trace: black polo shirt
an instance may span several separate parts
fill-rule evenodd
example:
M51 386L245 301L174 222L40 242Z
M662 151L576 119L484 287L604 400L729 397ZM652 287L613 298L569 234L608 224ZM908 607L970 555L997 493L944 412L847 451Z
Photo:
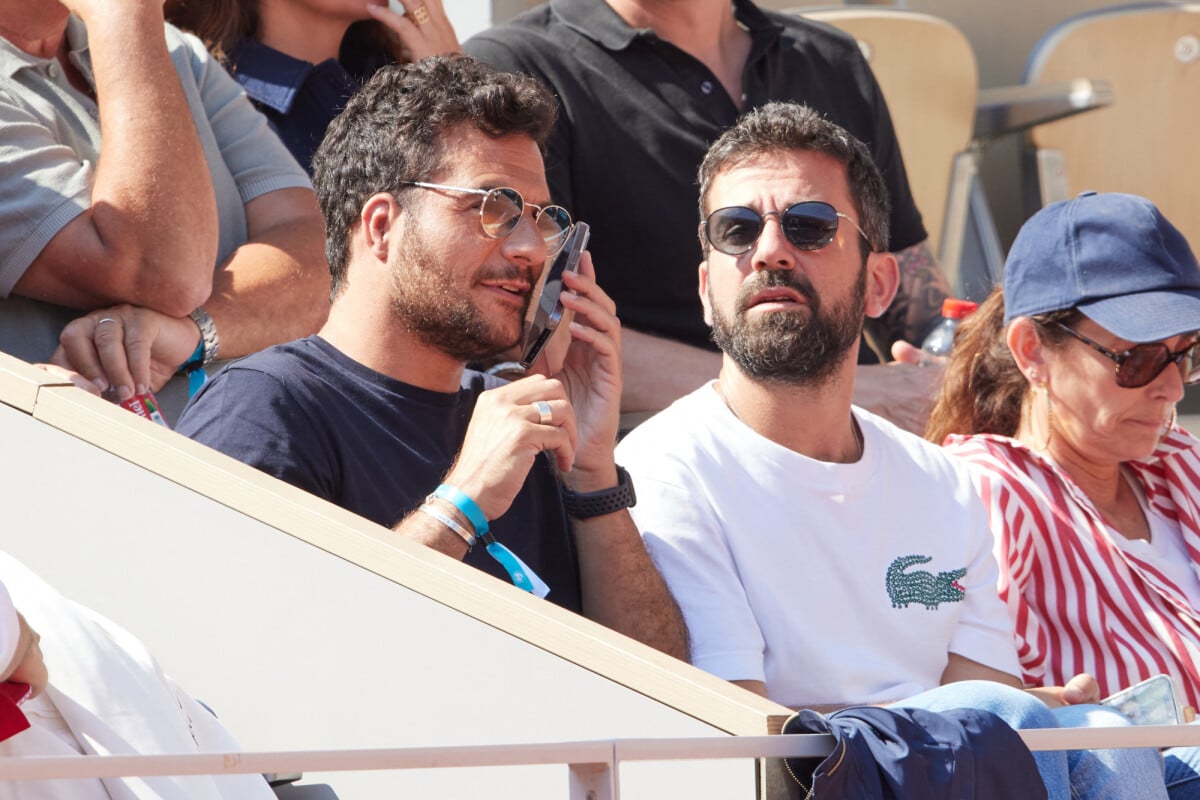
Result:
M469 39L466 51L503 69L528 73L546 82L560 98L560 120L548 144L546 167L552 198L592 226L591 248L601 286L613 297L626 327L699 346L712 348L697 292L697 266L700 261L696 172L710 144L741 114L714 74L696 59L647 30L632 29L603 0L554 0ZM788 15L763 12L747 0L733 0L736 19L753 37L743 81L743 104L746 110L776 100L803 101L866 142L883 174L892 196L891 250L900 250L927 238L914 204L884 98L853 38L826 25Z

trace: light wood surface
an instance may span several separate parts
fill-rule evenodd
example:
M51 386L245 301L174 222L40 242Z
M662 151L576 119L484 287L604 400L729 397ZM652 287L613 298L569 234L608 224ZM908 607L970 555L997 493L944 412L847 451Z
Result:
M826 22L853 35L859 42L888 104L916 204L921 213L931 246L936 250L940 242L954 155L968 147L973 129L978 82L975 57L967 38L950 23L929 15L883 8L843 8L822 10L797 10L806 17Z
M204 495L228 507L501 630L605 676L730 733L776 734L787 710L554 605L531 596L458 561L412 543L375 524L166 429L141 420L124 410L67 385L25 383L16 377L25 370L0 353L0 375L8 374L10 381L0 384L0 402L8 403L10 396L22 403L28 391L38 390L33 417Z
M1113 87L1116 102L1107 108L1039 127L1030 134L1034 146L1061 151L1064 159L1067 198L1085 190L1129 192L1151 198L1196 248L1200 241L1200 193L1195 186L1200 173L1200 153L1195 132L1200 128L1200 3L1179 3L1163 7L1127 8L1106 13L1086 15L1067 22L1048 35L1031 60L1027 82L1046 83L1080 77L1109 80Z
M146 642L172 676L214 707L246 747L259 750L459 745L663 736L763 735L777 733L790 711L394 534L378 526L0 354L0 433L6 443L6 501L0 505L0 546L67 595L122 624ZM335 788L350 786L370 796L438 796L443 798L540 796L558 773L550 767L523 772L501 790L485 773L469 770L451 777L414 772L338 775ZM721 788L722 797L757 797L754 764L715 761L699 765L635 764L622 773L627 797L655 797L680 781Z

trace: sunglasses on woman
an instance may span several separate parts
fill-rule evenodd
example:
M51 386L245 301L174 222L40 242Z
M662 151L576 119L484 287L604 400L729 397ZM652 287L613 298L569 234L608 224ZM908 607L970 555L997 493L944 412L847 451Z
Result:
M1172 351L1165 343L1159 342L1140 344L1120 353L1111 350L1060 322L1054 323L1073 337L1115 362L1115 380L1117 385L1124 388L1139 388L1147 385L1154 380L1172 363L1180 367L1184 382L1188 384L1200 381L1200 366L1196 359L1196 348L1200 345L1200 341L1194 341L1177 351Z
M789 242L799 250L814 251L828 246L836 236L840 219L846 219L869 244L871 240L850 217L837 211L832 205L821 201L803 201L794 204L782 211L771 211L764 214L746 206L731 206L718 209L710 213L701 225L701 235L716 251L736 257L751 250L763 231L767 217L778 216L783 233Z
M565 209L557 205L541 206L526 202L517 190L507 187L502 187L486 190L406 180L402 185L434 190L458 192L482 196L479 217L485 235L491 238L503 238L511 234L520 223L526 206L532 208L534 223L546 244L550 255L555 254L565 241L572 224L571 217Z

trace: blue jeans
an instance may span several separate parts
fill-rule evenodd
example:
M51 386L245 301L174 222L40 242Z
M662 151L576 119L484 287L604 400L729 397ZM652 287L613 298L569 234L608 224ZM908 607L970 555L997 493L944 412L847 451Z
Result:
M1163 754L1166 785L1171 800L1200 800L1200 747L1177 747L1166 750Z
M1149 749L1116 749L1110 750L1052 751L1033 752L1033 756L1047 790L1049 800L1164 800L1168 797L1164 781L1163 762L1156 750ZM901 701L897 706L939 711L961 708L981 709L994 713L1015 729L1129 725L1129 721L1113 710L1097 706L1070 706L1053 710L1029 693L989 681L965 681L945 685ZM1193 800L1186 795L1172 796L1172 800ZM1195 784L1196 798L1200 800L1200 780Z

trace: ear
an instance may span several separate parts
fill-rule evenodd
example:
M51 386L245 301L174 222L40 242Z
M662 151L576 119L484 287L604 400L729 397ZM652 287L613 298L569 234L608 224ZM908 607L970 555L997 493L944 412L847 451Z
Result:
M870 253L867 257L866 264L865 315L871 318L876 318L882 315L892 303L899 286L899 273L896 258L890 253Z
M387 193L378 193L368 198L361 209L358 235L364 248L382 263L387 264L390 249L400 238L403 232L398 228L394 228L393 223L398 219L402 219L404 215L401 207L393 196Z
M1032 384L1037 382L1034 376L1040 375L1044 381L1046 368L1045 350L1038 332L1038 325L1027 317L1018 317L1010 323L1005 335L1007 344L1019 369Z
M708 288L708 264L707 260L702 260L698 267L698 290L703 309L705 323L712 328L713 320L712 310L709 297Z

